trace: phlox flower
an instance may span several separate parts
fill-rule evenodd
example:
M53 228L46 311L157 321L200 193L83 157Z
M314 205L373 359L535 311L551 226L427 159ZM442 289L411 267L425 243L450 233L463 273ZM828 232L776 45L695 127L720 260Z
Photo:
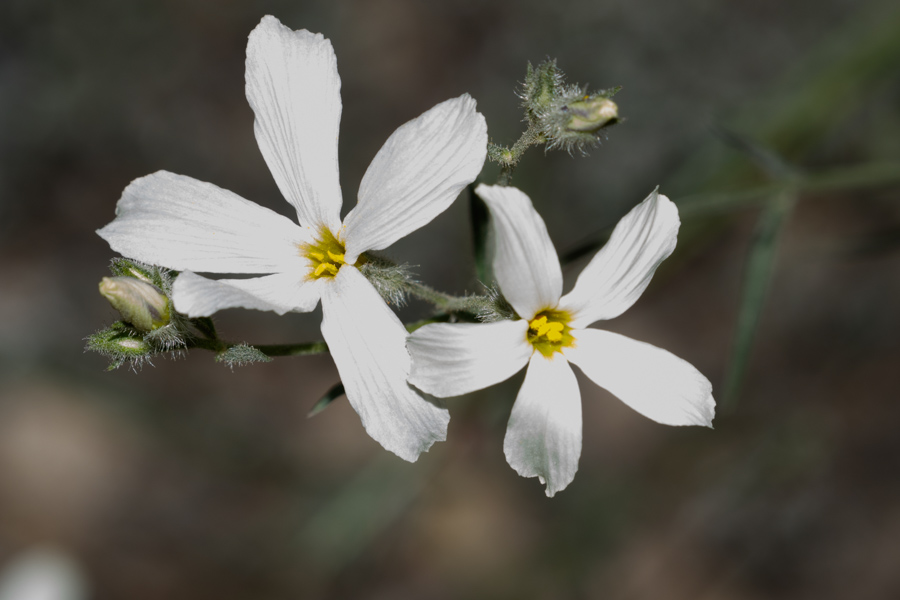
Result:
M383 249L440 215L480 172L486 155L486 124L468 94L444 102L398 128L379 151L362 179L356 207L341 221L342 198L338 169L338 131L342 107L336 59L330 40L305 30L293 31L267 15L249 36L246 63L246 96L255 115L254 133L264 158L282 194L297 211L298 223L209 183L162 171L136 180L126 188L116 208L116 219L98 232L113 249L130 258L182 271L173 285L174 309L191 317L207 316L225 308L239 307L284 313L312 311L321 299L323 311L322 333L336 364L348 398L370 436L403 459L413 461L436 441L445 439L449 413L406 384L411 362L405 347L406 329L359 270L366 251ZM253 275L242 279L208 279L194 272Z
M612 319L630 307L645 290L659 264L674 251L680 221L675 204L655 191L620 220L606 245L590 261L568 294L562 295L563 278L560 264L544 223L523 191L510 187L481 185L475 191L486 203L492 217L496 249L493 264L499 286L520 319L478 324L430 324L415 331L407 340L413 363L410 382L425 392L442 398L468 393L504 381L527 365L526 375L511 412L504 443L506 460L523 477L539 477L550 497L573 481L582 447L582 420L580 392L570 363L577 365L587 377L645 416L665 425L711 425L715 411L710 382L689 363L662 349L610 332L587 327L597 321Z

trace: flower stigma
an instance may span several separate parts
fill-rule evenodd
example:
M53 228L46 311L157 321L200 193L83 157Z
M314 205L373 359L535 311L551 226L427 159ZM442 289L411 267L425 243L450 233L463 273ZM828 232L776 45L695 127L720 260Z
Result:
M526 335L529 343L546 357L550 359L555 352L561 352L562 348L573 346L575 341L570 333L571 329L569 325L571 318L568 312L548 309L537 313L529 322L529 328Z
M301 255L308 259L310 263L310 272L308 278L313 279L326 278L334 278L344 263L345 249L343 244L328 228L324 227L320 231L317 240L312 243L305 243L299 245Z

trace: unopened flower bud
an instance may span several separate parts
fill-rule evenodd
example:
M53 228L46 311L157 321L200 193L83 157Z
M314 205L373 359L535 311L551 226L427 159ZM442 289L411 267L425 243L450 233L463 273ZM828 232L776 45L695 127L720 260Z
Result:
M114 346L115 350L123 354L131 356L144 356L151 352L151 346L144 340L138 337L119 337L109 343Z
M541 115L542 132L546 139L548 149L564 148L570 153L575 150L586 154L586 149L598 144L603 136L601 129L618 122L618 105L608 97L617 90L609 90L589 95L584 93L583 89L573 87L553 106Z
M128 277L135 278L150 284L155 284L153 276L155 272L159 271L159 268L137 262L121 257L113 258L110 268L115 276Z
M568 114L568 121L564 128L569 132L593 133L608 125L615 123L618 118L618 106L608 98L601 96L590 97L586 96L582 100L571 102L563 106L559 109Z
M168 324L171 316L169 300L158 287L139 279L128 277L104 277L99 286L100 292L122 316L124 320L128 322L137 330L147 332L155 330Z
M557 66L555 60L547 60L535 67L528 63L526 76L521 95L528 120L537 121L540 117L557 99L562 92L563 75Z
M123 275L134 278L152 285L152 281L147 274L143 271L132 265L131 265L124 270Z

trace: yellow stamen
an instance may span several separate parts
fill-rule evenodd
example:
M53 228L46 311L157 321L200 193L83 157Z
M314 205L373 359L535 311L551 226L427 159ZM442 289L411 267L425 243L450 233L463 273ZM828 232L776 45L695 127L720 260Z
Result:
M529 323L529 328L536 330L538 329L547 322L547 316L541 316L534 319Z
M317 277L321 276L326 270L333 275L337 275L338 268L336 265L329 263L321 263L315 268L314 275Z
M319 231L319 235L315 242L302 244L299 245L300 255L306 258L309 262L310 271L308 277L314 279L323 277L332 278L336 276L342 265L346 264L343 243L329 230L324 227Z
M555 352L560 352L562 348L574 345L574 339L570 333L571 329L568 324L571 319L570 315L563 311L550 309L539 312L529 323L529 328L526 338L532 344L534 348L548 358L552 357Z

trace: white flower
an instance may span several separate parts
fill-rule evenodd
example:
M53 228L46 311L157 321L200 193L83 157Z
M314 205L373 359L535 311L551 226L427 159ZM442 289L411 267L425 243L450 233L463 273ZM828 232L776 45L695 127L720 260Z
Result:
M503 448L509 464L523 477L539 476L549 497L566 487L574 478L583 443L580 393L570 362L576 365L591 379L637 411L655 421L670 425L710 425L715 412L710 382L690 364L666 351L608 331L587 328L593 322L615 318L632 305L646 288L659 264L673 252L680 223L675 204L655 191L619 221L609 241L582 271L572 291L562 296L562 269L543 222L524 193L512 187L480 185L475 192L489 205L496 239L495 272L501 290L521 319L483 324L431 324L417 330L407 340L413 362L410 383L439 398L460 395L504 381L528 364L526 376L511 413Z
M340 83L332 44L320 34L291 30L267 15L249 36L246 65L246 95L255 115L256 141L283 195L297 211L299 226L289 219L209 183L162 171L134 181L126 188L118 204L116 220L97 232L116 250L127 257L183 271L174 283L173 298L175 309L192 317L206 316L225 308L237 307L284 312L313 310L321 298L323 310L322 332L339 371L348 398L370 436L403 459L413 461L436 441L445 439L449 413L428 401L406 383L411 362L405 347L406 329L356 267L363 251L383 249L440 215L480 172L486 155L486 124L468 94L444 102L397 129L378 152L361 181L357 206L341 221L342 199L338 173L338 131L341 112ZM260 275L252 278L210 280L190 271Z

